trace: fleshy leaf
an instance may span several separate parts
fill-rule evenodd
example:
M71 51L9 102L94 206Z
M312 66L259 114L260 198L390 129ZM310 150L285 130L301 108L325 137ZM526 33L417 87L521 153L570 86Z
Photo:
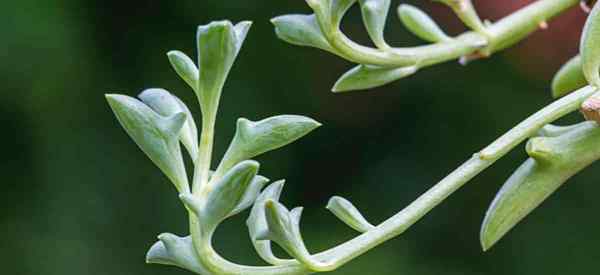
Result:
M530 139L527 145L527 152L531 157L515 171L498 192L487 212L482 225L480 236L483 249L487 250L503 237L507 232L538 206L572 176L600 158L600 129L595 123L583 122L572 128L567 132L554 137L537 137Z
M389 48L388 44L385 42L384 35L385 24L389 11L391 0L359 0L361 7L362 16L364 24L368 33L370 37L374 43L378 48L385 49Z
M585 77L590 84L600 88L600 76L599 72L600 64L600 47L597 46L600 45L600 5L595 4L590 13L584 26L580 44L580 51L582 59L582 70Z
M414 6L406 4L401 4L398 9L398 16L407 29L420 38L426 41L435 43L445 41L452 40L438 25L431 17L421 10Z
M337 217L346 224L352 228L360 232L366 232L375 227L364 218L364 217L352 203L347 200L339 196L335 196L330 199L326 208L329 210Z
M228 21L219 21L198 27L197 36L199 75L197 94L200 101L202 111L204 116L214 115L216 109L218 104L223 86L242 44L249 26L247 22L240 23L243 24L235 27Z
M255 122L242 118L238 119L236 133L227 151L213 177L218 179L223 172L227 170L232 166L241 161L252 158L261 154L284 146L302 137L321 125L321 124L310 118L296 115L279 115Z
M418 68L415 66L395 68L386 68L368 65L358 65L340 77L332 89L333 92L343 92L368 89L378 87L411 75L417 72Z
M317 271L327 271L322 264L312 258L305 245L301 235L299 225L302 208L295 208L291 213L287 208L277 201L269 200L265 204L265 213L268 230L262 233L259 237L265 240L271 240L277 243L290 255L308 267L309 269Z
M197 89L198 85L199 72L197 67L194 63L193 60L184 53L180 51L171 51L166 54L172 66L175 71L194 91Z
M108 102L120 123L129 135L141 149L162 171L173 183L180 193L189 193L189 188L187 176L179 144L179 134L186 121L186 115L182 112L176 113L168 117L164 117L158 114L145 104L135 98L123 95L109 94L106 97Z
M253 205L260 193L262 188L268 183L269 179L259 175L256 175L251 182L249 186L238 204L235 208L230 214L229 216L235 215L247 209Z
M181 112L186 114L187 118L181 130L179 138L187 150L193 160L195 160L198 155L198 138L197 127L190 111L184 103L178 98L164 89L147 89L138 96L142 101L159 114L163 116L170 116Z
M198 261L192 242L192 238L189 236L185 237L181 237L168 233L164 233L158 236L159 241L154 244L147 253L146 258L146 262L155 264L172 265L191 271L197 274L206 275L212 274Z
M314 14L307 15L296 14L292 15L286 15L275 17L271 21L275 28L276 35L281 39L289 43L300 46L306 46L320 48L320 49L332 52L333 50L329 43L324 36Z
M587 85L587 80L583 74L582 67L582 63L581 56L577 55L564 64L560 69L555 75L552 81L552 95L554 98L558 98Z
M252 25L252 21L243 21L241 22L240 22L234 26L234 30L236 34L237 46L237 53L235 54L238 54L245 40L249 30Z
M280 180L273 183L264 189L255 201L248 219L246 223L248 227L249 234L256 251L262 259L271 264L276 265L280 264L285 261L274 256L271 247L271 242L268 240L257 240L260 236L262 234L268 231L267 221L265 215L265 205L266 201L271 200L275 201L279 200L284 184L284 180Z
M242 199L248 188L252 180L256 175L258 171L259 165L256 161L246 160L236 165L232 168L219 180L213 183L214 185L205 200L202 200L195 195L187 194L180 195L181 200L196 214L204 227L209 228L215 226L229 216Z

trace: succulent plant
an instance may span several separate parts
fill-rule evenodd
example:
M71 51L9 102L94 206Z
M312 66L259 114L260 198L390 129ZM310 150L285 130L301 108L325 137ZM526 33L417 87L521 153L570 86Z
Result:
M226 20L198 27L196 43L198 51L197 63L180 51L169 51L168 57L176 73L192 88L198 99L202 116L199 131L189 109L179 98L164 89L147 89L136 98L111 93L106 97L119 122L139 147L173 183L188 214L190 235L182 237L163 232L147 254L147 262L177 266L199 274L274 275L309 274L334 270L382 243L399 235L474 177L526 140L529 157L504 184L487 211L482 225L480 239L484 250L489 249L517 224L570 178L600 158L600 91L600 6L596 5L591 9L581 40L580 54L565 64L556 75L552 84L554 102L536 112L473 156L397 214L378 224L370 223L349 200L336 196L332 197L326 207L339 219L357 232L358 236L323 252L310 252L303 239L300 226L303 207L288 208L279 201L284 185L284 180L273 181L259 174L259 163L251 159L259 155L292 143L320 126L314 119L296 115L280 115L257 121L240 118L228 149L215 168L211 167L214 132L220 99L224 84L250 27L250 22L242 22L235 25ZM437 0L449 6L472 31L453 37L448 36L426 13L412 6L400 5L398 15L407 28L419 37L435 44L410 48L394 48L385 41L383 31L391 3L387 0L307 0L313 14L280 16L272 20L277 34L280 38L293 44L320 48L359 64L340 78L333 91L346 91L376 87L412 74L424 67L458 58L464 60L488 56L521 40L552 17L578 4L579 0L539 0L494 23L480 19L470 0ZM251 208L247 222L249 236L257 253L268 265L252 266L237 264L223 258L212 248L212 236L218 226L225 220L241 213ZM364 23L375 48L359 45L341 33L340 24L345 13L357 1L360 5ZM588 121L566 126L557 126L550 124L577 109L583 112ZM192 179L188 177L180 144L184 146L194 166ZM272 250L272 243L279 245L290 256L285 258L276 257ZM585 1L585 5L592 7L592 1Z

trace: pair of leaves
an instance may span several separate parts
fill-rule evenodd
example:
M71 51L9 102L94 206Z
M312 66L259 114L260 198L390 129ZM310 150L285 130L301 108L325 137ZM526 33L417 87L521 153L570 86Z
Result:
M502 187L494 199L487 212L481 230L481 243L484 250L488 249L499 240L512 228L546 199L571 177L592 163L600 158L600 129L595 122L584 122L574 126L564 127L552 126L542 132L545 136L532 138L527 145L527 151L530 156L511 176Z
M198 155L198 133L194 118L186 105L177 97L163 89L149 89L142 92L138 97L146 104L160 115L165 116L170 116L180 112L185 113L187 118L182 128L180 135L180 139L182 143L186 148L193 161Z
M239 23L234 26L230 21L218 21L205 25L199 26L197 33L196 40L198 55L198 66L195 65L191 58L179 51L172 51L167 54L174 69L181 78L195 91L200 102L202 112L205 117L214 116L216 111L224 83L244 41L252 22L244 21Z
M168 116L163 116L142 102L129 96L113 94L106 95L107 100L121 125L140 148L161 170L173 183L180 193L189 193L189 187L188 180L179 144L180 132L188 122L188 126L192 124L192 119L188 117L185 106L178 105L181 102L169 97L168 101L174 104L156 102L152 91L148 93L142 93L143 97L150 100L151 104L158 109L160 113L169 114ZM189 132L191 127L186 127L187 135L194 135ZM165 106L171 106L166 109Z

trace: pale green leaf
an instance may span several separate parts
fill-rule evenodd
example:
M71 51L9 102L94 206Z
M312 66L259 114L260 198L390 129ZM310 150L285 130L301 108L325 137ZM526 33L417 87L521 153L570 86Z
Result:
M534 137L527 143L527 152L531 157L518 168L505 183L497 194L487 211L481 230L480 237L483 249L487 250L500 240L505 234L552 194L571 177L592 163L600 158L600 128L594 123L583 122L567 131L551 137Z
M252 158L266 152L282 147L302 137L321 125L321 124L310 118L302 116L292 115L279 115L255 122L242 118L238 119L236 133L227 151L213 177L218 179L222 174L232 166L241 161Z
M202 200L195 195L185 194L180 196L182 200L198 217L202 222L202 226L209 229L217 225L232 213L232 212L241 201L249 186L253 179L257 174L259 165L256 161L246 160L236 165L232 168L219 180L214 182L211 190L206 198Z
M179 138L181 130L186 121L186 116L184 112L179 112L167 117L162 116L158 114L145 104L135 98L123 95L110 94L106 96L108 102L120 123L129 135L141 149L162 171L174 184L180 193L189 193L188 181L179 144Z
M340 77L332 89L333 92L344 92L356 90L361 90L373 88L381 86L397 80L411 75L417 72L418 68L415 66L395 68L386 68L368 65L358 65Z
M414 6L406 4L401 4L398 9L398 16L407 29L420 38L426 41L435 43L445 41L452 40L438 25L431 17L421 10Z
M293 15L287 15L275 17L271 21L275 27L276 35L281 39L289 43L300 46L304 46L320 48L320 49L332 52L333 50L323 34L314 14L307 15L295 14Z
M223 86L242 44L249 26L249 22L243 22L234 27L230 21L218 21L198 27L197 36L198 58L199 76L197 94L200 101L202 111L204 116L211 116L215 115Z
M195 91L198 89L198 83L199 73L198 69L191 58L188 57L185 53L178 51L171 51L166 54L173 68L178 75Z
M273 183L264 189L255 201L254 205L248 218L246 223L248 227L249 234L256 251L262 259L271 264L275 265L279 264L283 261L275 256L274 255L271 248L271 242L268 240L257 240L263 233L268 232L268 227L265 214L265 205L266 201L271 200L278 201L284 185L284 181L280 180Z
M359 0L361 7L363 22L370 37L374 43L378 48L385 49L389 48L384 38L384 32L386 20L388 15L391 1L389 0Z
M599 75L600 61L600 5L596 4L590 13L584 26L580 44L580 51L582 59L582 70L585 77L589 83L597 87L600 87L600 73Z
M178 98L164 89L147 89L138 96L142 101L159 114L163 116L170 116L182 112L186 114L187 118L180 133L180 139L194 161L198 155L198 138L197 127L190 111L184 103Z
M206 267L205 268L197 258L193 245L191 236L181 237L168 233L164 233L158 236L159 241L152 246L147 253L146 258L147 263L159 264L176 266L193 272L197 274L206 275L211 274Z
M552 81L552 95L554 98L558 98L587 85L587 80L583 74L582 67L582 60L580 55L577 55L564 64L560 69L555 75Z
M256 175L251 182L249 186L238 204L235 208L230 214L229 216L235 215L247 209L253 205L261 192L261 190L269 180L269 179L259 175Z
M352 228L360 232L367 232L375 227L364 218L364 217L352 203L347 200L339 196L335 196L330 199L326 208L332 212L338 218Z

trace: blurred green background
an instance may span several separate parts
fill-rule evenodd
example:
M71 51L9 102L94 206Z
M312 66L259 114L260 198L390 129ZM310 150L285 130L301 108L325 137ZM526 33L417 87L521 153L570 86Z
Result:
M397 212L474 153L534 111L550 102L549 85L552 73L577 50L578 37L585 14L575 8L520 45L501 54L462 67L453 62L425 69L415 76L371 91L335 95L328 89L352 64L318 50L293 46L276 39L268 19L279 14L309 12L304 1L259 0L255 1L149 1L19 0L0 3L0 56L2 143L0 210L0 274L20 275L111 274L189 274L184 270L144 264L144 254L160 232L187 233L185 213L169 183L121 129L102 96L109 91L134 95L145 88L163 87L182 97L200 118L192 93L171 69L164 53L175 48L194 56L195 26L219 19L255 21L225 89L217 129L216 155L220 157L232 136L237 116L253 119L284 113L309 115L325 125L293 145L260 157L262 173L272 179L287 178L283 199L287 206L306 206L302 227L311 251L322 250L356 235L323 208L331 195L343 195L355 203L372 222L379 222ZM590 274L598 272L600 222L597 218L600 169L596 164L575 177L490 251L482 253L477 234L486 208L505 179L526 157L522 146L484 172L401 236L356 259L332 274ZM217 234L216 247L228 258L243 263L260 263L247 238L245 213L226 223ZM497 19L530 1L505 1L483 0L475 1L484 18ZM465 30L445 8L422 1L406 1L429 11L453 34ZM405 31L392 12L386 35L393 45L417 45L422 43ZM357 9L352 10L344 23L344 30L354 39L368 43ZM576 113L566 120L580 120Z

